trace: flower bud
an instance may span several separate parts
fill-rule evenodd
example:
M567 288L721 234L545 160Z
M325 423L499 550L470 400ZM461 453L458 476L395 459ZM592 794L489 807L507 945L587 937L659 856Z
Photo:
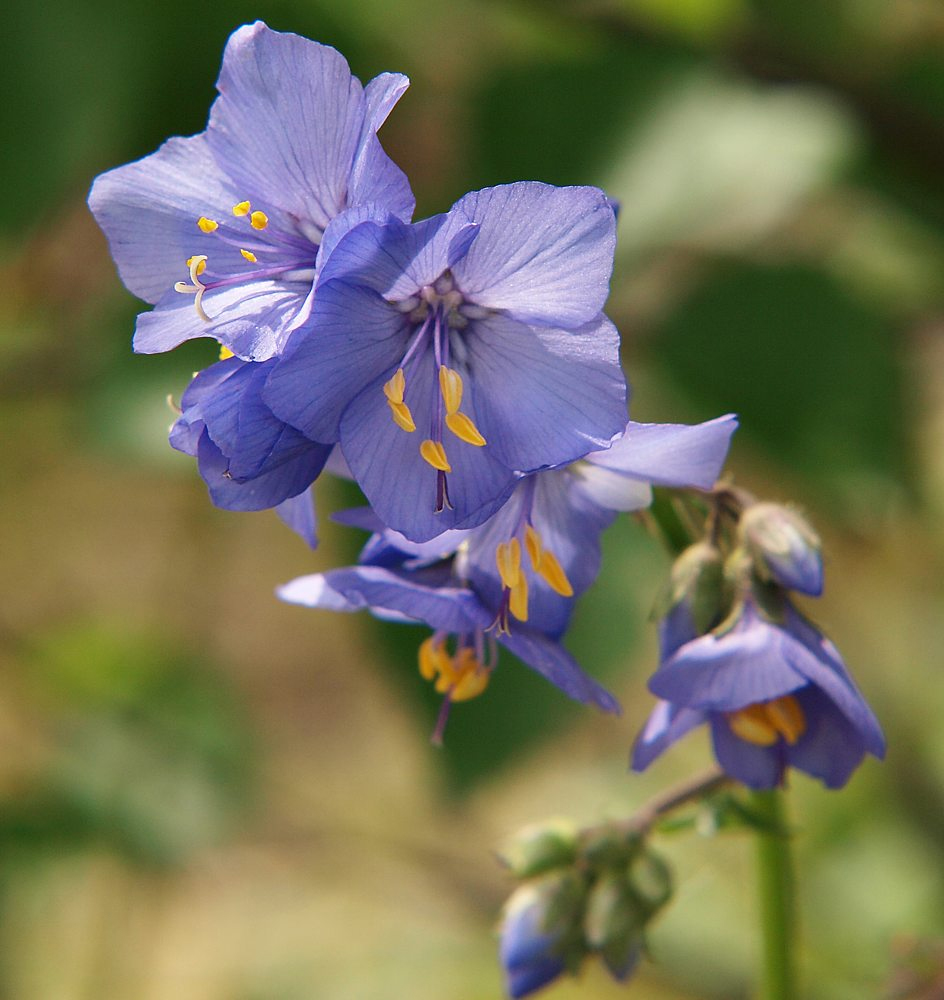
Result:
M528 878L558 868L569 866L576 861L578 830L570 820L556 819L526 827L517 832L500 854L502 859L517 878Z
M720 551L712 544L704 541L691 545L680 554L673 565L667 588L657 612L660 618L659 631L661 657L664 661L685 643L710 630L722 616L725 600L723 561Z
M660 856L647 850L635 858L630 872L629 878L634 894L645 911L647 921L666 904L672 895L672 878L670 869Z
M588 896L584 922L584 934L587 944L600 955L612 975L619 980L625 979L632 971L638 960L642 947L645 916L633 891L624 874L616 872L608 872L598 878Z
M813 596L820 596L823 586L823 572L820 539L808 522L796 511L781 505L765 502L752 505L742 514L739 526L740 538L751 554L758 575L783 587Z
M500 933L499 956L505 972L507 993L513 998L523 997L552 981L566 971L575 969L586 954L580 924L586 889L584 880L573 871L550 874L523 884L511 896L505 906Z

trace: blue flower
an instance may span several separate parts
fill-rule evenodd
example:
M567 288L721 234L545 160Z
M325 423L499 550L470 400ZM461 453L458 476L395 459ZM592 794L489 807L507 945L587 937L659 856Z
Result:
M207 484L213 504L225 509L247 511L275 507L282 517L314 547L315 541L314 509L308 489L322 470L333 446L317 444L276 418L262 401L261 390L273 362L252 363L233 357L215 364L196 375L181 398L181 415L171 430L170 441L173 447L197 458L199 471Z
M479 525L506 501L521 474L569 462L609 444L625 427L626 385L618 360L618 333L601 312L607 293L615 240L615 215L603 192L593 188L557 188L534 182L523 182L467 194L447 214L416 224L363 222L340 238L320 272L318 294L270 377L264 397L275 413L315 441L339 442L353 474L382 521L414 541L425 541L449 529Z
M339 52L295 35L277 33L260 22L239 28L228 41L206 132L191 137L170 139L154 154L99 176L90 191L89 204L105 234L125 285L156 308L138 318L134 349L149 354L168 350L193 337L213 337L242 359L264 360L280 352L294 324L303 316L313 286L321 244L329 242L329 226L346 211L354 213L340 228L367 217L410 217L414 203L406 178L382 150L375 134L409 83L403 75L384 74L362 87Z
M818 597L823 591L823 567L820 540L811 526L797 511L777 504L764 502L750 505L742 514L739 524L739 535L753 557L755 567L762 579L768 579L782 587Z
M776 621L762 610L753 594L748 593L728 621L707 635L691 638L672 653L650 680L649 687L661 700L633 748L632 767L643 771L665 749L699 724L710 726L716 760L727 773L752 788L773 788L783 783L788 766L802 770L834 789L844 785L867 752L881 759L886 748L880 726L850 676L836 648L784 598Z
M464 548L455 551L454 539L414 544L393 531L373 535L365 546L358 565L301 577L277 589L280 599L305 606L348 612L366 609L384 620L427 624L434 632L419 648L419 671L444 697L443 710L433 739L440 740L450 704L482 694L497 663L498 642L570 697L613 713L620 709L614 697L584 673L572 656L554 639L524 625L504 634L494 629L498 608L487 605L467 582L464 571Z

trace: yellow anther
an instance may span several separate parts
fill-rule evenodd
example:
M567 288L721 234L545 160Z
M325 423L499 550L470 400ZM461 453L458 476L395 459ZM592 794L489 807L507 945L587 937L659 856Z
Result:
M480 448L486 444L486 440L471 419L466 414L456 412L447 414L445 420L447 426L460 440Z
M554 554L548 550L543 550L538 564L535 568L537 572L550 586L555 592L564 597L573 597L574 590L562 566Z
M458 372L445 366L439 366L439 379L441 391L445 406L448 415L456 414L461 404L463 389L462 379Z
M192 256L186 260L186 265L189 270L192 266L195 259L198 262L194 273L198 276L204 272L206 268L206 256L202 255L200 256Z
M218 223L206 217L201 216L197 221L197 225L205 234L209 234L215 231L218 227Z
M452 471L450 466L442 443L434 441L430 439L425 439L420 446L420 453L423 459L436 470L448 473Z
M251 206L249 201L245 200L240 202L233 206L232 211L233 215L237 217L243 217L250 213Z
M441 639L437 640L435 636L431 636L419 646L418 656L419 670L422 677L427 680L432 680L440 673L444 671L451 672L452 660L445 648L445 642Z
M770 720L764 706L760 704L755 704L728 715L727 720L731 730L740 739L757 746L772 746L778 742L779 733Z
M469 700L479 695L485 690L491 674L478 660L473 649L469 647L463 647L458 651L455 661L455 679L450 692L450 699L454 702Z
M540 564L543 547L540 536L536 530L529 523L525 530L525 545L533 568L537 571Z
M226 347L221 345L219 353L219 360L221 361L226 360L235 356L233 351Z
M771 723L789 745L794 745L800 738L806 730L806 720L802 709L795 697L786 695L764 705Z
M257 230L264 230L267 226L269 221L267 215L263 212L258 210L251 213L250 218L251 227Z
M509 541L501 543L496 547L496 563L501 579L503 587L514 590L522 576L520 569L521 556L520 545L517 538L513 538Z
M256 255L250 251L241 248L240 252L244 259L251 263L256 263L257 259Z
M509 599L509 609L514 617L523 622L528 621L528 588L527 579L524 573L520 573L517 584L511 588Z
M404 398L405 384L405 376L402 368L398 368L394 375L384 384L383 389L385 395L389 402L394 403L402 403Z
M393 401L388 398L387 403L390 408L392 417L395 423L403 430L412 433L417 429L410 409L406 403Z

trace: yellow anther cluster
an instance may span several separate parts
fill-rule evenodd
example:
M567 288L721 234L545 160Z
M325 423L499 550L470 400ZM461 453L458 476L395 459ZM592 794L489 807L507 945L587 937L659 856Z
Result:
M733 733L744 741L759 746L773 746L782 738L790 745L794 745L806 731L806 721L803 711L796 698L789 694L768 702L756 703L727 716L728 723Z
M528 621L528 588L527 579L521 565L521 547L517 538L513 538L509 541L501 543L496 547L496 562L503 587L509 591L509 611L520 621Z
M233 206L232 211L233 215L237 217L242 217L248 215L251 209L251 204L249 200L244 200Z
M197 224L201 231L207 234L213 233L217 229L219 224L215 221L203 216L202 216L197 220Z
M539 534L531 525L527 525L525 533L525 543L534 571L544 579L555 592L565 597L572 597L574 592L566 573L554 553L544 547Z
M459 648L454 656L449 654L444 640L432 636L421 644L418 657L420 674L425 680L433 681L436 692L446 695L453 702L464 701L476 697L484 691L490 678L490 671L477 659L474 649L464 646Z
M463 385L460 373L445 366L440 366L439 373L440 388L446 411L445 422L450 431L463 441L478 447L484 446L487 442L470 417L459 412L463 393Z
M404 401L405 381L405 376L402 368L398 368L393 377L384 384L383 390L394 421L402 430L413 433L416 428L410 409Z

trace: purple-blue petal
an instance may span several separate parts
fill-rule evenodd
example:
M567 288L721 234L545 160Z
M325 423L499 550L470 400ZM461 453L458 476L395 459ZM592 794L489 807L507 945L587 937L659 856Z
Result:
M315 549L318 543L316 510L312 490L309 489L293 497L286 499L275 507L276 512L283 522L300 536L310 548Z
M472 374L467 389L473 398L478 426L496 457L508 467L524 472L568 463L606 445L625 428L627 386L619 362L619 336L614 326L603 316L574 331L533 326L496 314L469 324L464 342L469 356L465 363Z
M479 225L479 234L466 255L453 268L457 284L469 300L487 308L505 311L524 322L575 328L593 320L602 309L607 296L615 246L615 216L603 191L588 187L557 187L537 182L520 182L469 193L452 207Z
M714 754L720 766L727 774L753 789L771 789L781 785L787 763L784 742L780 741L772 746L759 746L741 739L732 732L725 716L719 713L711 713L711 729Z
M646 724L633 746L631 761L631 768L636 771L643 771L670 746L696 727L707 722L707 713L677 706L661 699L652 711Z

